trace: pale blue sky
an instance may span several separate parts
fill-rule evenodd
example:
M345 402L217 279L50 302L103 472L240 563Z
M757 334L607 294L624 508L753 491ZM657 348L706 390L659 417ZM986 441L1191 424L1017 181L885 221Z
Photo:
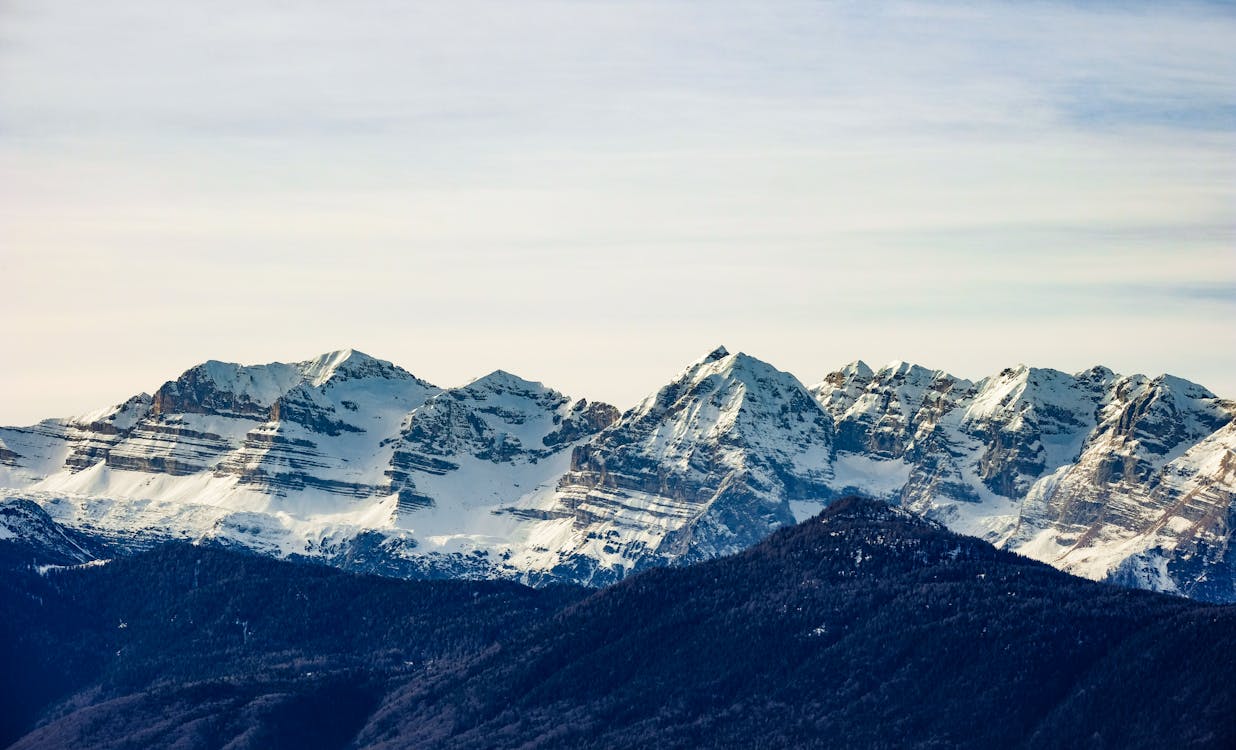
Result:
M560 2L247 2L6 0L0 6L0 310L5 365L0 371L0 424L79 412L153 388L199 360L290 361L348 345L391 360L446 386L501 367L572 393L627 406L719 343L760 356L812 383L847 361L906 359L975 379L1017 362L1075 370L1100 362L1122 372L1174 373L1236 398L1236 10L1231 3L1188 3Z

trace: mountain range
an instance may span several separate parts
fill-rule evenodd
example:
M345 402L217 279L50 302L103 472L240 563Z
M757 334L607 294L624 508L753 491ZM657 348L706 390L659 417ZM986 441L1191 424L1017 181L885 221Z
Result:
M0 430L0 482L10 503L30 501L79 545L78 561L137 551L171 540L205 543L403 578L505 578L539 586L560 582L600 586L649 568L688 565L745 550L779 529L811 517L839 497L857 492L1080 576L1213 601L1236 601L1236 562L1229 553L1236 510L1236 404L1175 376L1118 375L1100 366L1073 374L1018 365L975 382L899 361L876 370L856 361L810 385L754 357L717 348L626 412L499 371L452 389L436 387L393 364L349 349L297 363L244 366L210 360L147 394L90 414ZM0 515L0 538L20 536L33 508ZM26 552L35 564L64 564L65 549L43 559L33 547Z

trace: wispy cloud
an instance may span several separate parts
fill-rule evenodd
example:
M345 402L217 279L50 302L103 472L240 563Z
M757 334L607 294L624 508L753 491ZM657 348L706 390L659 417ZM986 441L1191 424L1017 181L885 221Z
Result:
M1172 370L1236 395L1231 328L1214 313L1236 283L1236 108L1236 14L1227 3L1005 2L619 2L571 0L336 3L13 0L0 9L0 316L17 321L9 348L23 366L0 373L0 391L91 359L112 400L203 357L293 357L343 345L362 345L443 383L523 361L548 383L626 404L657 384L691 346L744 345L808 376L852 357L922 358L971 376L1021 358L1052 366L1104 358L1114 367ZM25 398L0 423L91 405L103 392ZM602 338L612 356L646 364L643 368L556 354ZM1148 330L1170 338L1147 346Z

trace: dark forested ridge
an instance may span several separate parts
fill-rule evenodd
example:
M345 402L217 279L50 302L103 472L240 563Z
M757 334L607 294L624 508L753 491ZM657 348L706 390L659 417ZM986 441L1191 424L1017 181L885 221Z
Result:
M5 732L16 747L356 748L917 747L1234 747L1236 737L1236 609L1084 581L876 503L855 499L838 501L820 517L780 532L740 555L688 567L651 570L597 593L565 588L536 591L505 582L399 582L196 547L170 546L93 568L38 575L13 570L2 578Z
M222 747L236 737L252 735L250 747L344 747L394 678L427 672L474 654L538 621L584 594L583 588L558 587L536 590L508 582L406 581L345 573L325 566L292 563L219 549L172 544L97 567L52 571L44 576L18 569L0 577L0 658L3 664L3 746L15 739L55 702L76 695L43 718L62 717L20 743L41 747L152 747L184 741L187 747ZM339 736L321 730L343 718L351 719L349 732ZM295 728L306 720L324 723L304 737Z
M777 533L746 553L689 568L653 570L578 602L535 633L447 677L417 681L386 701L362 736L363 743L392 748L406 743L455 748L482 748L496 736L507 746L574 747L1114 747L1231 747L1236 741L1236 691L1230 678L1236 665L1236 610L1088 582L865 500L838 502L821 517Z

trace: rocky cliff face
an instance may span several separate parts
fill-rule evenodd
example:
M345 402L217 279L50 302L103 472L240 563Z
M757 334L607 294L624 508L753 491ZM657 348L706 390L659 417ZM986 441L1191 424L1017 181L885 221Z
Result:
M386 475L404 513L444 504L451 507L510 504L536 486L556 481L572 446L606 428L617 416L616 408L574 399L541 385L500 370L460 387L440 393L406 415Z
M704 559L741 550L777 528L795 522L792 504L805 499L820 501L829 498L830 456L834 434L832 422L795 378L745 354L730 354L721 347L687 368L675 380L631 410L596 438L574 450L569 469L552 493L529 500L543 515L545 528L535 535L551 538L544 555L533 554L526 564L539 573L597 583L611 580L643 567Z
M168 494L161 477L197 477L203 480L195 489L221 493L249 491L277 497L308 488L362 499L383 493L382 471L391 458L381 444L396 435L406 413L440 390L391 364L348 349L301 363L247 366L211 361L193 368L159 388L152 397L143 394L114 409L72 420L53 420L25 430L6 430L0 437L10 447L10 478L22 472L50 491L129 495L147 493L155 498Z
M1074 374L1020 366L974 382L899 361L876 371L857 361L806 390L791 376L754 359L717 350L576 451L554 494L528 500L541 513L540 552L520 562L522 568L572 580L607 581L646 566L683 563L731 552L849 492L870 495L1076 573L1217 600L1236 599L1236 587L1227 553L1236 489L1231 439L1236 406L1199 386L1171 377L1118 376L1102 366Z
M240 485L282 495L307 489L361 499L386 495L388 487L383 474L391 459L390 445L407 413L441 390L389 363L353 352L325 356L301 365L302 378L271 400L264 421L245 432L242 444L215 467L217 477L237 476Z
M1233 405L1195 384L1165 376L1151 380L1135 376L1116 379L1097 414L1098 423L1075 458L1034 485L1024 500L1018 526L1008 543L1040 557L1053 557L1067 568L1112 569L1113 576L1127 580L1137 579L1147 587L1197 594L1221 589L1234 594L1233 561L1226 559L1236 492L1236 455L1233 451Z
M153 397L143 394L117 407L74 419L47 421L33 427L0 429L0 483L42 500L58 520L122 546L138 548L163 539L200 539L275 555L304 555L352 568L415 577L496 574L487 554L520 522L517 514L494 515L533 488L552 485L566 469L572 449L616 419L616 408L572 398L500 370L460 388L442 390L385 361L347 349L300 363L247 366L211 361L195 367L159 388Z
M1100 366L1075 374L1021 366L974 383L897 364L875 373L859 362L829 376L811 390L838 424L840 460L849 452L898 459L910 473L907 483L884 495L892 501L1073 572L1096 578L1111 577L1153 588L1190 592L1220 600L1236 597L1226 550L1230 534L1227 522L1236 495L1229 433L1236 406L1195 384L1172 377L1119 376Z
M348 350L300 363L244 366L208 361L147 395L93 414L0 431L0 483L38 500L57 522L131 547L156 538L206 539L278 555L310 556L346 567L414 577L489 576L604 583L649 566L686 563L736 551L850 493L862 493L1079 574L1216 600L1236 600L1236 575L1229 551L1236 505L1236 405L1178 377L1119 376L1102 366L1074 374L1019 365L975 382L899 361L877 370L857 361L806 389L796 378L750 356L718 348L625 414L499 371L457 388L442 390L389 363Z

